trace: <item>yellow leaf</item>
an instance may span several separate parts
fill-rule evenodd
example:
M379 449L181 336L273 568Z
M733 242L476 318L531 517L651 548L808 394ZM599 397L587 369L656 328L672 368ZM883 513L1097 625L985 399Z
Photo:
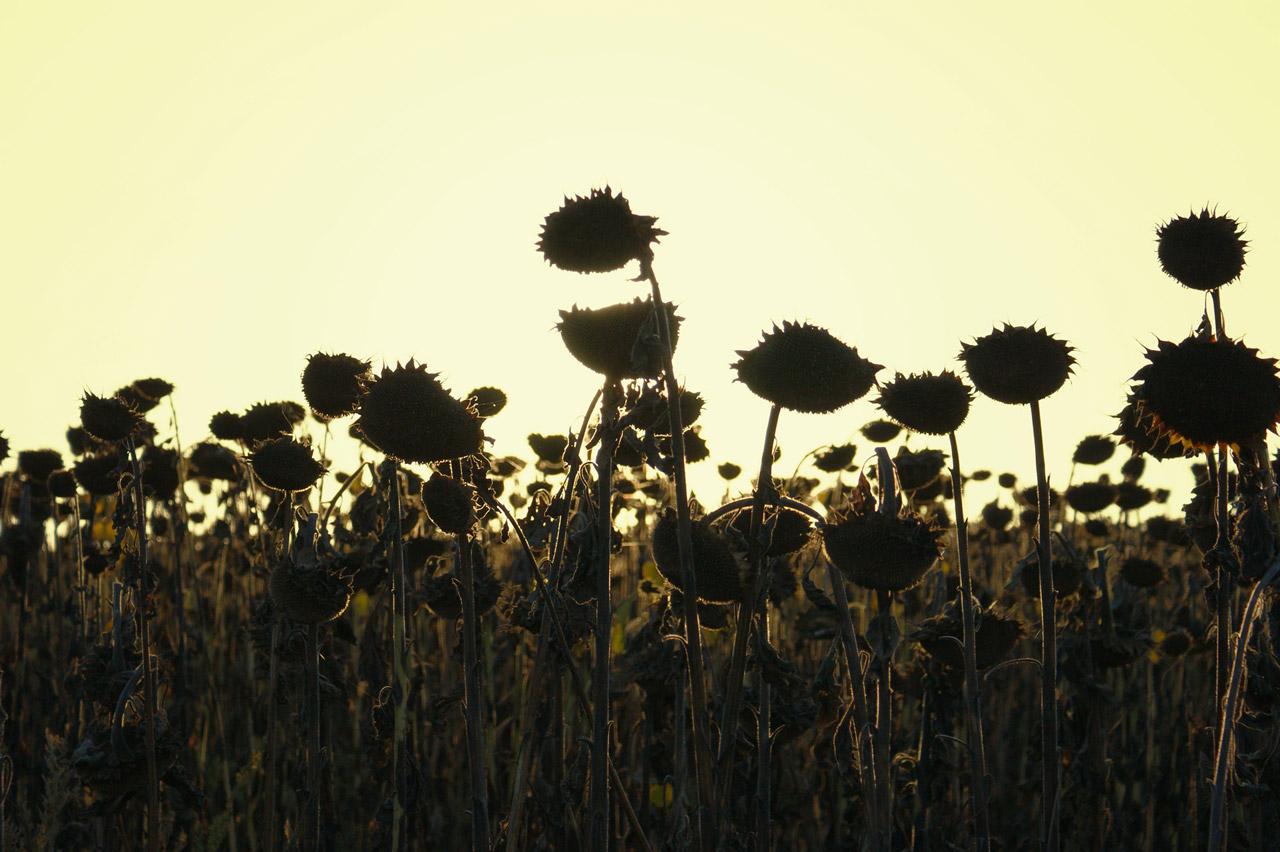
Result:
M664 784L652 784L649 789L649 800L652 807L663 808L667 807L672 803L674 792L672 784L668 782Z

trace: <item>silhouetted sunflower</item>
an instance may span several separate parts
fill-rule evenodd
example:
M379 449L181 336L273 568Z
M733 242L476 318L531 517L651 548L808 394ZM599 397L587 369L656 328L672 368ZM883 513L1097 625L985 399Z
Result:
M8 457L10 448L9 440L0 431L0 462L3 462Z
M290 437L281 437L262 444L248 459L251 468L257 478L265 487L288 493L302 492L313 486L325 470L324 465L314 457L311 447Z
M479 417L489 418L495 415L505 408L508 400L506 395L500 388L485 386L473 389L466 397L466 401Z
M725 462L718 466L717 471L722 478L727 481L731 481L741 475L742 470L739 465L729 462Z
M941 556L945 531L935 527L911 510L892 517L866 507L849 512L823 528L824 549L827 556L849 581L863 588L879 591L898 592L914 587Z
M850 467L854 462L856 451L855 445L847 443L839 446L830 446L815 453L814 458L814 465L823 472L832 473L844 470Z
M260 402L250 407L241 417L241 439L250 445L291 434L295 426L304 421L306 416L306 409L301 405L293 401Z
M47 481L49 475L55 471L63 468L62 456L58 451L51 449L40 449L36 450L23 450L18 453L17 461L18 469L32 481L43 484Z
M967 374L978 391L991 398L1007 404L1028 404L1048 397L1060 388L1069 376L1075 360L1071 355L1072 347L1035 326L1015 327L1005 324L1003 328L977 339L971 344L963 344L958 358L964 362Z
M74 497L76 493L76 481L72 470L56 470L48 476L47 486L51 495L59 499L68 499Z
M564 460L564 455L568 445L567 435L545 435L534 433L527 436L527 440L531 448L538 457L538 461L554 464L562 464Z
M1117 490L1115 485L1105 480L1074 484L1067 488L1064 495L1067 504L1076 511L1085 514L1093 514L1104 510L1115 502Z
M367 441L388 456L408 462L427 463L454 459L478 453L483 449L482 422L471 409L452 397L426 368L410 359L407 364L385 369L369 387L363 399L357 424Z
M984 669L1005 659L1026 631L1023 624L1009 613L989 609L980 611L975 625L976 665L978 669ZM963 627L960 617L953 611L923 621L908 639L917 642L930 657L946 667L959 670L964 668Z
M1186 287L1203 291L1213 290L1237 279L1242 271L1248 244L1236 219L1220 216L1206 208L1199 215L1192 211L1185 217L1177 217L1157 229L1158 255L1163 271Z
M215 443L203 442L192 447L188 456L188 474L193 478L207 480L218 480L231 482L238 481L240 477L240 465L235 453L227 448Z
M888 420L877 420L866 423L860 430L861 434L868 440L874 443L886 443L894 439L900 434L902 427L898 424Z
M177 490L180 482L178 466L178 456L175 450L167 447L149 446L145 451L142 461L142 482L145 488L157 499L165 500L171 498Z
M1107 461L1113 456L1116 446L1115 441L1109 437L1101 435L1090 435L1081 440L1073 453L1072 462L1076 464L1093 465L1101 464Z
M347 354L316 353L309 356L301 377L303 394L312 411L321 422L352 414L357 410L366 383L372 379L370 363Z
M100 440L110 442L123 441L137 432L141 419L137 411L119 397L102 397L86 392L82 400L80 411L81 422L84 429L88 434Z
M993 530L1002 531L1013 521L1013 512L1011 508L1002 506L996 501L992 501L982 508L981 516L984 524Z
M121 465L120 455L113 450L95 455L87 455L77 460L73 467L73 472L77 481L84 490L93 496L105 496L117 494Z
M1158 460L1189 457L1194 454L1193 450L1154 429L1150 417L1140 417L1134 394L1130 393L1129 402L1116 417L1119 422L1114 434L1136 454L1141 453L1149 455Z
M809 542L813 529L813 523L807 515L790 509L779 509L767 508L762 522L762 534L771 527L768 537L768 547L764 555L771 558L782 557L799 551ZM744 509L731 514L730 525L745 541L750 534L751 511Z
M422 486L422 497L429 518L442 531L456 535L466 535L477 522L473 501L474 487L436 472Z
M1152 560L1137 556L1130 556L1123 561L1120 570L1120 574L1128 583L1136 588L1153 588L1165 580L1165 569L1158 563Z
M609 186L602 190L593 188L588 196L567 197L560 208L546 217L537 247L552 265L564 270L582 273L615 271L633 260L644 260L652 257L651 245L667 232L656 228L656 217L632 214L628 200L621 194L614 196Z
M568 351L586 367L613 379L657 378L661 374L664 362L658 327L651 300L635 300L598 309L580 309L576 305L569 311L560 311L561 321L557 326ZM675 305L665 302L673 350L677 342L680 317L675 316Z
M1143 508L1151 502L1154 496L1151 490L1135 482L1129 481L1123 481L1117 487L1116 505L1123 511L1133 511Z
M922 434L946 435L958 429L967 416L972 398L972 390L955 374L948 370L936 375L929 372L907 376L897 373L892 381L882 386L877 405L892 419L906 428Z
M1132 377L1138 383L1129 397L1141 427L1189 450L1202 451L1219 444L1236 446L1274 428L1280 418L1280 384L1274 359L1262 358L1257 351L1237 341L1221 341L1193 335L1176 344L1157 340L1157 347L1144 353L1149 362Z
M209 427L211 433L216 439L226 441L241 441L244 437L244 425L241 416L231 411L221 411L213 415L210 420Z
M875 373L883 367L859 356L856 349L843 343L826 330L812 325L784 321L781 329L775 326L754 349L737 352L741 359L732 365L738 371L738 378L756 395L783 408L810 413L827 413L835 411L865 395L875 382Z
M710 603L730 603L740 600L742 591L737 560L726 543L704 523L697 521L692 524L692 559L696 573L698 600ZM676 510L667 507L662 513L653 533L651 545L653 557L658 570L669 583L683 591L677 536Z

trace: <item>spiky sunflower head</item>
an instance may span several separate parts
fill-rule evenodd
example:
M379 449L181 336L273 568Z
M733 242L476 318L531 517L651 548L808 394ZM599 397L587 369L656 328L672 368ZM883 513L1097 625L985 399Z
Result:
M329 354L321 352L310 355L301 376L303 394L312 411L319 420L326 421L352 414L357 410L365 386L372 378L370 362L343 353Z
M1159 461L1193 456L1193 451L1180 442L1171 440L1169 436L1154 428L1152 420L1141 410L1132 392L1129 397L1129 402L1116 416L1118 423L1115 433L1121 443L1129 447L1134 454L1147 454Z
M1129 394L1136 431L1144 430L1165 440L1172 446L1198 452L1223 444L1236 447L1274 428L1280 420L1280 383L1275 359L1265 358L1242 342L1193 335L1177 344L1161 340L1144 354L1149 362L1132 377L1138 383ZM1126 426L1122 411L1121 428Z
M81 403L80 414L82 427L90 435L102 441L113 442L122 441L136 434L141 424L141 418L136 409L118 396L104 397L86 392Z
M244 426L242 416L230 411L222 411L216 413L211 417L209 425L210 432L216 439L226 441L239 441L244 439Z
M1158 255L1163 271L1187 288L1205 291L1213 290L1237 279L1242 271L1248 244L1237 220L1212 212L1206 207L1198 215L1193 211L1184 217L1176 217L1157 229Z
M410 359L406 364L384 369L377 379L369 386L362 400L357 426L367 442L389 456L406 462L429 463L450 460L480 453L483 447L482 421L471 408L454 398L426 368Z
M698 600L709 603L730 603L739 601L743 593L737 559L723 539L703 522L695 522L692 526L692 560L695 567ZM654 529L651 544L654 561L659 572L669 583L684 592L677 537L677 515L674 509L668 508L663 511Z
M929 372L907 376L897 373L892 381L882 386L877 405L892 419L907 429L924 434L945 435L957 430L967 416L973 395L971 388L953 372L948 370L936 375Z
M574 305L570 311L560 311L561 322L556 325L569 352L586 367L613 379L655 378L660 375L664 362L656 315L650 299L637 299L598 309L581 309ZM672 303L665 303L672 347L676 345L680 320Z
M913 511L906 510L896 515L888 515L864 506L852 510L823 528L822 535L827 558L855 585L877 591L898 592L916 586L941 555L945 531L936 527Z
M767 401L788 409L810 413L831 413L864 396L875 383L875 373L883 367L858 355L856 348L848 346L825 329L805 323L784 322L782 328L774 327L755 348L738 352L740 359L732 365L738 371L738 379L754 393Z
M467 535L477 522L473 499L476 488L436 472L422 486L421 494L429 518L442 531L455 535Z
M593 188L587 196L566 197L562 206L546 217L537 247L549 263L563 270L583 273L612 271L620 269L633 260L647 260L653 256L652 244L667 233L655 227L658 218L633 214L628 201L621 193L615 196L607 185L603 190Z
M959 357L964 363L969 378L978 391L1002 403L1016 405L1036 402L1053 394L1065 383L1075 362L1070 345L1034 325L1015 327L1005 323L1003 327L962 347Z
M1072 460L1073 464L1098 465L1110 460L1115 451L1116 443L1112 438L1102 435L1092 435L1086 437L1079 442L1073 454Z
M303 492L311 488L325 471L324 464L315 459L311 446L290 437L281 437L263 443L248 459L251 468L258 481L268 488L287 493Z

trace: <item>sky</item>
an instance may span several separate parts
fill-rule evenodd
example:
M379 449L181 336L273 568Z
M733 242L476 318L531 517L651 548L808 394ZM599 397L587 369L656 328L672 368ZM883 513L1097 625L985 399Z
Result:
M1206 300L1161 273L1154 249L1158 224L1206 205L1241 219L1251 244L1244 276L1222 292L1228 331L1269 356L1280 355L1280 169L1277 165L1280 9L1269 3L791 3L567 3L309 2L189 4L126 1L115 4L11 2L0 5L0 264L4 322L0 428L16 450L63 444L84 390L106 393L145 375L171 380L184 443L204 438L213 412L301 395L298 377L311 352L345 352L390 365L416 356L460 395L481 384L505 389L510 406L488 423L495 453L530 456L525 435L575 429L599 379L568 354L554 329L561 309L602 306L646 295L635 270L583 276L550 268L535 248L542 220L569 196L609 185L670 233L657 248L654 270L685 321L674 362L682 380L706 398L702 429L713 456L691 474L704 501L722 493L713 464L756 465L769 406L736 381L730 365L774 324L793 319L821 325L893 374L956 369L959 346L1003 323L1040 325L1077 348L1073 379L1042 404L1050 477L1064 485L1073 447L1085 434L1109 432L1146 347L1183 337L1199 322ZM979 397L958 436L965 466L1034 477L1028 410ZM786 473L811 448L853 439L864 462L873 450L856 429L879 416L871 395L832 415L783 414L778 433ZM1172 462L1146 477L1185 493L1186 464Z

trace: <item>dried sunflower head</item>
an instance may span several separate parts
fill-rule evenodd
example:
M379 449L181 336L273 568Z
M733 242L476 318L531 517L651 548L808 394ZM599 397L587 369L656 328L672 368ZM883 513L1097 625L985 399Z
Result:
M832 473L848 469L854 462L857 446L847 443L839 446L830 446L818 451L814 455L814 466L823 472Z
M730 462L726 462L719 465L717 469L718 474L726 481L731 481L741 475L743 469L738 465Z
M1096 465L1101 464L1107 461L1113 456L1117 443L1110 437L1101 435L1092 435L1086 437L1079 442L1073 454L1072 460L1073 464Z
M1098 481L1074 484L1067 488L1064 495L1066 502L1073 510L1085 514L1094 514L1104 510L1115 502L1118 488L1104 477Z
M262 443L248 460L255 476L265 487L287 493L303 492L312 487L325 470L325 466L314 457L311 446L290 437L282 437Z
M866 423L860 430L861 434L872 443L886 443L894 439L901 433L902 427L898 424L891 421L882 419Z
M241 416L230 411L220 411L211 417L209 425L210 432L216 439L226 441L241 441L244 437L244 425Z
M10 446L9 441L0 431L0 462L2 462L8 458Z
M743 593L737 560L724 540L703 522L693 522L692 527L692 559L695 570L698 600L710 603L729 603L739 601ZM683 590L677 535L677 515L675 509L667 508L662 513L654 529L651 545L654 561L658 570L665 579L678 589Z
M456 535L466 535L475 525L477 521L473 499L475 488L471 486L436 472L422 486L422 497L429 518L442 531Z
M978 391L991 398L1007 404L1028 404L1048 397L1060 388L1069 376L1075 360L1071 353L1074 348L1035 326L1015 327L1005 324L1003 328L977 339L971 344L964 344L958 357L964 362L967 374Z
M204 480L238 481L240 477L240 465L236 454L227 448L213 442L202 442L191 448L188 457L188 474L193 478Z
M504 408L508 401L506 394L500 389L496 387L485 386L473 389L466 397L466 401L473 409L478 416L486 418L494 416Z
M113 450L99 454L84 456L76 461L73 467L73 473L80 486L88 493L95 496L106 496L116 494L124 462L120 453Z
M909 509L895 516L884 514L868 506L861 506L840 517L822 529L825 554L850 582L863 588L879 591L900 592L915 586L942 554L944 532Z
M240 439L251 445L283 436L292 434L294 427L303 422L306 416L306 409L301 405L293 401L260 402L250 407L240 418Z
M269 591L273 602L289 619L304 624L323 624L338 618L347 609L352 591L351 579L323 564L309 567L286 561L274 567L269 579Z
M347 354L327 354L322 352L310 355L301 376L303 394L313 413L322 421L334 419L354 413L357 409L366 384L372 378L370 363Z
M652 306L652 300L637 299L598 309L580 309L576 305L569 311L560 311L561 321L557 326L568 351L586 367L613 379L657 378L661 373L664 362L656 315ZM681 318L675 315L675 305L665 303L673 350L678 339L678 329Z
M843 343L825 329L807 324L784 321L782 328L774 327L754 349L737 352L741 359L732 365L738 371L738 378L754 393L767 401L788 409L810 413L827 413L835 411L865 395L875 383L875 373L883 367L859 356L856 349Z
M1157 229L1158 255L1163 271L1186 287L1203 291L1213 290L1237 279L1242 271L1248 244L1237 220L1211 212L1206 206L1198 215L1194 211L1183 217L1176 217Z
M138 411L118 396L102 397L86 392L82 400L80 412L82 426L88 434L100 440L109 442L122 441L136 434L142 421Z
M538 457L539 462L544 462L548 464L562 465L564 461L564 456L568 446L568 438L564 435L544 435L532 432L527 438L530 447Z
M20 450L17 459L18 469L32 481L43 484L53 472L63 468L63 462L61 454L54 449Z
M936 375L929 372L907 376L897 373L892 381L882 386L877 405L892 419L906 428L922 434L945 435L957 430L967 416L973 392L956 374L948 370Z
M358 426L366 441L387 455L408 462L429 463L454 459L479 453L483 445L482 422L469 407L452 397L426 368L410 359L407 364L384 369L379 377L369 386L361 403Z
M1261 357L1257 351L1238 341L1218 340L1195 334L1176 344L1164 341L1145 353L1149 363L1135 374L1130 400L1139 424L1173 444L1198 453L1221 443L1235 448L1268 430L1274 430L1280 418L1280 386L1275 359Z
M604 190L593 188L588 196L566 197L562 206L546 217L537 247L550 264L564 270L582 273L615 271L633 260L646 260L652 257L652 244L667 232L656 228L656 217L632 214L628 200L620 193L615 196L607 185Z

